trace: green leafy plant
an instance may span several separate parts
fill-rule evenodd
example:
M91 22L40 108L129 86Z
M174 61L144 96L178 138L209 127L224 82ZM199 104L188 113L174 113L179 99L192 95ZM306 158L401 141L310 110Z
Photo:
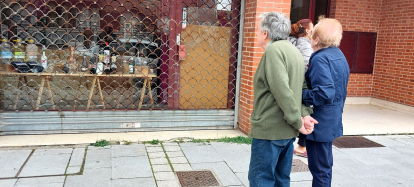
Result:
M193 139L189 142L196 143L210 143L211 140L209 139Z
M147 144L151 144L155 145L163 142L161 140L160 142L157 138L156 140L149 141L145 141L142 143Z
M98 140L94 143L90 144L96 147L103 147L109 145L109 142L105 140L101 139L103 140L99 140L98 142Z
M247 144L251 144L252 142L252 138L250 137L239 136L235 137L226 137L228 136L221 138L216 140L216 142L225 142L232 143Z
M133 143L130 141L124 141L124 145L131 145Z

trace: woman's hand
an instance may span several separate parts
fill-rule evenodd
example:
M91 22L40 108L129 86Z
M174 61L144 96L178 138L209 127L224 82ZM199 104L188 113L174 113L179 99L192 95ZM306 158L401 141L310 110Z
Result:
M307 117L302 118L304 117L300 118L302 119L302 124L303 124L301 129L299 129L299 132L303 134L307 135L313 132L314 128L314 125L319 123L318 122L318 121L313 118L310 116L305 116Z

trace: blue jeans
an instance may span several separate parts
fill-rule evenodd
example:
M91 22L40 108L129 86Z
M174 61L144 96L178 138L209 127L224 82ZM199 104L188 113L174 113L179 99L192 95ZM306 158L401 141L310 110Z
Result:
M332 177L333 158L332 151L332 142L318 142L310 140L306 140L308 159L308 163L309 169L313 177L312 183L312 187L331 187Z
M291 139L275 140L269 140L253 139L252 143L251 152L251 157L249 169L248 178L250 183L250 187L290 187L290 174L292 165L293 149L294 149L293 142L295 141L295 137Z

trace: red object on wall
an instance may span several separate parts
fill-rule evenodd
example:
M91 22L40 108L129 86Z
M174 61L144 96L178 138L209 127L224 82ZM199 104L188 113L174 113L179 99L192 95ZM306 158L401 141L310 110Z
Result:
M184 45L179 45L179 60L185 60L186 54L186 46Z

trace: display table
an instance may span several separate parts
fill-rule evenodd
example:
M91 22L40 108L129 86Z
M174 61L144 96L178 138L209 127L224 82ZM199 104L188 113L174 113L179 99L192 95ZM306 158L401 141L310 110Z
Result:
M6 72L0 72L0 75L5 75L20 76L19 81L18 88L20 88L22 83L22 79L24 79L27 85L27 76L38 76L42 77L37 100L35 107L32 102L32 107L38 111L45 84L49 90L49 96L51 99L52 109L55 109L52 92L50 86L49 79L54 76L58 76L81 77L93 77L93 80L90 92L88 98L88 103L86 109L88 110L90 107L92 97L94 92L95 86L97 83L97 86L101 101L103 105L103 109L105 109L105 105L101 87L99 83L99 77L106 77L129 78L144 78L143 90L142 90L138 108L140 111L142 104L144 98L146 86L148 86L149 91L149 95L152 106L153 109L154 105L154 101L152 97L151 84L151 78L157 77L154 73L144 74L140 73L132 74L124 74L120 73L112 74L100 74L102 75L95 74L91 74L88 72L81 72L69 74L70 73L49 73L45 72L39 73L28 73ZM22 89L17 93L14 105L14 110L16 110L18 98ZM29 95L32 100L32 97L30 93ZM118 103L119 106L120 99Z

